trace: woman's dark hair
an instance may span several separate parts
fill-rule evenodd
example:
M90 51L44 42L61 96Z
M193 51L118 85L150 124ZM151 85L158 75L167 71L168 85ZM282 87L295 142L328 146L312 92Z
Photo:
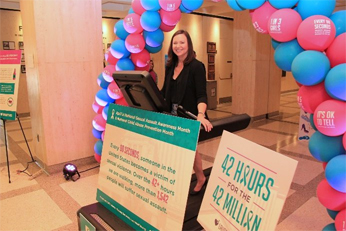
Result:
M193 46L191 38L188 32L184 30L177 30L173 35L171 39L170 44L168 51L168 55L167 66L177 65L178 61L178 59L177 55L173 52L173 48L172 47L174 37L178 35L183 34L186 36L188 45L188 51L187 56L184 61L184 65L189 63L195 58Z

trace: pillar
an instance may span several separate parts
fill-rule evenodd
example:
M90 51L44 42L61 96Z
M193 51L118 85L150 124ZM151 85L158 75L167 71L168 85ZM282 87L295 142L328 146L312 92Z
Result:
M233 73L232 96L232 112L235 114L247 113L251 118L266 118L264 116L279 112L281 77L281 71L275 64L273 56L273 49L271 45L271 37L267 34L262 34L256 31L252 25L251 18L248 11L234 12L233 52Z
M103 68L102 31L102 17L101 0L51 0L47 1L41 0L19 0L23 26L23 35L25 46L25 52L28 92L35 157L49 170L50 166L74 160L92 156L94 154L93 147L96 140L92 134L92 120L95 114L91 106L98 90L97 79Z

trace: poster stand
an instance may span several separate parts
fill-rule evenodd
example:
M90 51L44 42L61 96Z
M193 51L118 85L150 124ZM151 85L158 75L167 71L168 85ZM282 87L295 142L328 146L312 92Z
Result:
M34 158L32 154L26 137L21 123L19 117L17 113L16 112L16 117L20 126L23 136L31 158L31 161L27 163L35 163L38 167L44 171L42 167L40 165ZM6 119L2 118L0 118L2 121L4 128L4 135L5 143L6 157L7 163L8 175L9 183L11 183L10 174L10 170L9 163L7 139L6 123ZM46 174L48 175L47 171ZM39 171L41 171L40 169Z

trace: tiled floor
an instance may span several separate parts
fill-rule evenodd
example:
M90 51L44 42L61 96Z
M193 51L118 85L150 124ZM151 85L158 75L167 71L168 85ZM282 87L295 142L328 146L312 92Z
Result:
M78 168L81 173L81 179L75 182L65 180L60 170L48 176L44 173L39 175L35 179L23 173L17 175L17 170L23 170L31 159L24 139L17 121L6 121L6 128L8 135L9 157L12 184L9 184L8 179L3 131L3 126L1 126L0 137L0 146L1 150L0 161L0 231L17 230L68 230L73 231L78 230L76 211L81 207L95 202L97 184L98 168L92 168L99 164L91 158L78 161ZM276 230L322 230L324 226L333 222L326 210L319 202L316 196L316 189L318 184L324 177L322 165L309 154L307 141L297 141L298 131L299 108L296 102L296 93L281 95L281 103L279 115L269 119L254 121L247 129L234 133L240 136L298 161L298 166ZM204 168L212 167L220 138L218 137L199 143L199 150L202 155ZM208 112L210 119L222 118L231 115L231 104L219 106L216 110ZM20 118L30 147L32 140L30 118ZM36 173L39 169L35 164L31 163L28 170L31 174Z

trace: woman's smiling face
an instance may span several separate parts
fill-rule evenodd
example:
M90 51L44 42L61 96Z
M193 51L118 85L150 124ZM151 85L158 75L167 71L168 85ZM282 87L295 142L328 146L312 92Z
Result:
M188 44L186 36L183 34L177 34L173 39L172 46L173 48L173 52L177 55L179 60L183 60L187 57L188 51Z

